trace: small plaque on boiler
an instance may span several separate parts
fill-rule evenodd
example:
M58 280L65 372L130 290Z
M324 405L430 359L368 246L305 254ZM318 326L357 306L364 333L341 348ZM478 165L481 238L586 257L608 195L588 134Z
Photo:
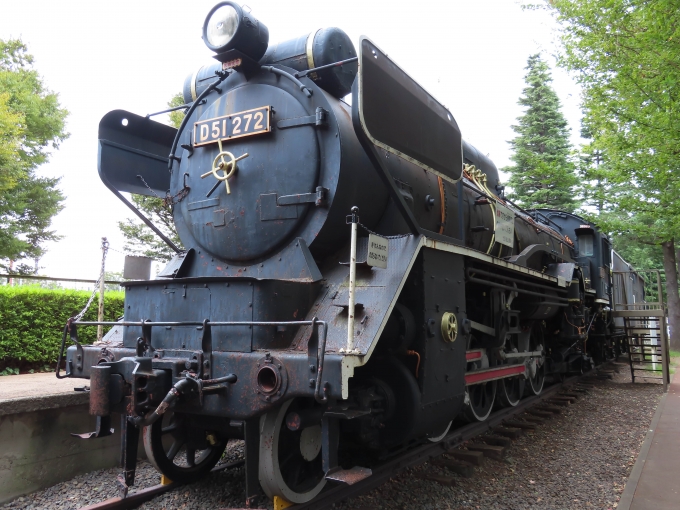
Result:
M377 235L369 234L367 257L367 265L387 269L388 251L389 244L388 240Z
M514 244L514 223L515 215L512 210L498 203L495 204L496 210L496 222L495 241L498 243L512 248Z

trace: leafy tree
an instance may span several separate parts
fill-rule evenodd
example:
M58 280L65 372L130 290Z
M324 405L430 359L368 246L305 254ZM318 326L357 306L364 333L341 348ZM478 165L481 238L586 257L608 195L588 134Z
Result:
M625 232L637 242L660 245L662 249L666 279L672 347L680 349L680 303L678 289L675 241L680 238L680 182L678 178L680 162L680 13L676 0L550 0L549 4L563 28L562 42L564 49L561 64L574 72L583 89L583 105L586 112L586 122L594 136L593 148L600 150L605 156L610 179L618 188L609 214L597 221L611 232Z
M11 262L27 258L36 261L44 254L44 242L60 238L50 228L52 218L62 209L63 194L56 187L60 180L37 176L38 167L48 161L52 149L56 149L68 135L65 131L65 119L68 112L60 107L57 95L45 87L40 76L33 68L33 57L27 53L27 47L20 39L0 40L0 268L7 270ZM33 267L21 262L15 270L19 272L33 272Z
M525 78L526 86L518 103L527 109L518 120L518 125L512 126L517 135L510 143L514 152L511 159L515 164L502 169L511 174L508 184L511 189L510 198L518 202L521 206L529 208L543 207L559 209L571 212L579 205L575 196L578 179L575 173L575 166L570 160L571 147L567 122L560 110L560 101L550 84L552 80L548 65L539 54L529 56Z
M174 254L173 250L142 222L136 219L129 219L117 223L126 240L125 251L131 254L147 256L159 261L169 261ZM170 239L178 246L182 246L174 225L172 206L165 206L161 198L132 194L131 200L139 210L143 213ZM179 111L170 113L170 124L177 128L181 123L185 113ZM167 105L172 108L184 104L183 97L181 93L174 96Z

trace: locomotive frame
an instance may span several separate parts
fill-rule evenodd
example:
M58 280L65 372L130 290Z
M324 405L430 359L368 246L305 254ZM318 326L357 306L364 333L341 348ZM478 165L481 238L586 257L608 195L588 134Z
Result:
M486 420L495 405L515 406L525 393L540 394L545 379L586 370L618 348L605 306L611 301L610 263L596 266L608 287L594 298L583 274L591 263L548 211L523 211L503 196L495 164L463 140L454 116L367 38L361 37L358 57L345 33L333 28L267 48L267 27L235 3L225 0L210 10L203 33L218 62L192 74L185 84L186 116L178 130L120 109L109 113L100 121L99 174L108 188L134 210L121 192L165 196L186 249L182 251L161 234L177 254L155 280L126 282L125 317L115 325L122 339L85 347L78 342L77 328L101 324L69 320L64 331L66 374L57 377L90 378L90 412L98 417L94 438L110 434L112 413L121 413L123 472L119 478L123 493L134 483L137 443L141 433L149 460L168 478L185 483L202 477L218 460L229 438L246 439L246 497L251 504L262 486L267 496L300 503L313 499L329 481L349 483L370 475L371 464L421 441L441 441L455 419ZM270 131L253 136L220 137L202 144L192 133L200 126L262 108L271 113ZM369 237L356 237L359 228L387 245L385 267L371 266ZM352 90L352 107L341 99ZM237 27L229 39L224 26Z

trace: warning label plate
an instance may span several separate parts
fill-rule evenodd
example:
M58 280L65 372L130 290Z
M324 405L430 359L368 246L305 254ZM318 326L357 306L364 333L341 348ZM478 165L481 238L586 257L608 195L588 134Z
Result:
M388 253L388 248L389 244L388 240L376 235L370 234L368 240L367 265L387 269Z
M514 223L515 215L512 210L496 202L496 222L495 241L501 244L512 248L514 244Z

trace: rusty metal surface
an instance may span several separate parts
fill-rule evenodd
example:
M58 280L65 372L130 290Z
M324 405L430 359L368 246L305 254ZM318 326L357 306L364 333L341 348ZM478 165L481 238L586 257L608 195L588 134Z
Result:
M361 354L366 354L380 333L404 281L409 274L408 270L417 253L420 244L419 239L411 237L396 239L389 239L389 257L387 269L364 267L357 267L356 302L362 305L356 307L355 324L356 330L355 347ZM348 259L344 249L338 255L329 258L321 269L326 279L326 289L313 304L307 317L315 316L329 324L326 352L335 353L346 347L347 337L347 305L349 268L340 264ZM292 347L296 350L306 350L310 332L307 326L299 330Z
M353 468L345 470L346 469L340 469L333 471L326 475L326 479L350 485L352 485L371 476L372 472L370 469L357 466L354 466Z

